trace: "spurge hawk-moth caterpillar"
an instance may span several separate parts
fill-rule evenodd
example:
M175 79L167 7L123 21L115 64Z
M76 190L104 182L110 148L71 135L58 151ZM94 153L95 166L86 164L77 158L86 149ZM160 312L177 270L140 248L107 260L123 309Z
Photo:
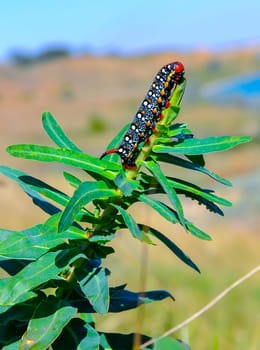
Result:
M178 84L183 81L184 71L183 63L175 61L162 67L155 77L150 87L133 120L123 137L121 144L116 148L108 150L101 155L100 159L109 154L115 153L119 154L124 168L128 169L135 168L135 161L140 151L140 144L147 141L154 131L156 123L162 118L162 110L170 106L170 100L172 93Z

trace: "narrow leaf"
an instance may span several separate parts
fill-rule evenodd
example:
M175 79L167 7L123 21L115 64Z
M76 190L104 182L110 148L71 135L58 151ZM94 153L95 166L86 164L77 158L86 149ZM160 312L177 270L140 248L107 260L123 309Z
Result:
M55 148L47 146L33 145L26 145L14 145L7 147L7 151L13 156L21 158L30 159L45 162L55 162L62 163L77 167L85 170L91 172L96 173L108 179L113 180L116 176L114 172L122 168L119 164L110 162L106 160L101 160L95 157L90 155L69 150L61 148Z
M0 172L20 185L25 192L31 196L37 196L36 193L42 194L46 197L53 200L62 205L66 205L69 197L65 194L57 189L40 180L25 173L19 170L5 166L0 166Z
M49 252L42 256L37 260L29 264L25 267L18 273L14 276L0 281L0 288L1 292L0 297L0 305L5 307L10 307L16 304L27 300L35 296L35 293L31 292L31 290L52 278L55 277L69 264L71 256L69 251L66 250L60 251L59 250L54 252Z
M82 153L82 150L79 148L70 140L61 127L57 122L57 121L53 115L49 112L44 112L42 116L42 123L44 128L48 135L54 142L58 146L62 148L66 148L76 152L78 152Z
M136 292L130 291L125 289L126 284L118 286L109 288L109 308L107 312L116 313L136 308L143 304L148 304L153 302L160 301L166 298L170 298L173 300L175 300L173 296L168 292L164 290L159 290ZM96 312L91 304L87 302L85 298L74 300L70 303L75 307L82 313L92 313Z
M223 216L223 211L213 202L215 201L222 205L230 206L233 204L226 200L211 193L212 191L205 189L201 189L200 187L186 181L179 179L168 177L169 182L171 182L173 187L174 187L177 194L182 194L189 198L194 199L192 200L197 200L199 204L205 205L207 209L215 213L219 214ZM164 191L160 184L156 181L150 176L144 173L140 173L140 180L141 178L140 188L143 192L141 193L149 195L156 194L160 194L164 193ZM133 196L132 202L136 200L139 197Z
M162 154L151 155L153 159L160 162L164 162L172 164L189 169L201 172L209 176L218 182L228 186L232 186L232 184L227 180L214 173L200 165L172 155Z
M188 221L186 221L187 228L189 232L198 238L205 240L212 240L212 238L206 233L200 229L195 226L195 225Z
M172 337L163 337L163 338L156 340L154 343L153 349L156 350L191 350L191 349L188 344L185 343L179 340L171 338Z
M83 278L79 283L82 291L96 312L102 314L106 313L108 311L109 303L109 291L108 284L107 271L104 267L100 267L95 269L88 275Z
M51 216L61 212L61 209L58 208L49 202L44 199L43 198L43 197L34 191L29 190L24 192L27 194L30 198L31 196L32 201L35 205L41 209L46 213Z
M176 86L174 90L170 99L170 107L162 111L164 117L163 120L163 125L164 123L169 126L173 123L172 122L177 118L180 108L180 105L183 95L185 91L186 83L186 79L184 78L182 82Z
M85 326L87 333L85 337L86 338L81 339L80 342L77 347L77 350L87 350L85 349L92 350L99 350L100 348L100 336L99 334L90 324L86 323Z
M96 199L106 199L110 197L118 197L118 192L113 189L109 189L105 183L105 182L101 181L93 182L87 181L81 183L74 193L64 211L61 218L59 225L59 232L66 230L70 226L71 226L76 216L79 212L81 208L90 202Z
M123 137L126 131L128 130L130 123L129 123L123 127L119 132L108 145L106 149L107 150L109 150L117 147L121 144L122 140ZM114 162L118 162L120 159L120 157L116 154L109 154L105 157L110 161Z
M132 309L137 307L143 304L148 304L154 302L163 300L166 298L170 298L173 300L175 300L173 296L168 292L164 290L156 290L150 291L134 292L124 289L125 285L114 287L110 288L110 297L109 312L120 312Z
M167 178L161 170L159 165L153 161L146 161L141 164L145 167L153 174L164 190L173 206L176 210L179 219L181 224L185 227L185 222L183 210L182 205L174 189L169 182Z
M2 350L20 350L20 340L16 341L15 342L10 344L3 347Z
M67 349L72 350L99 350L100 340L100 336L98 332L93 328L91 324L95 323L91 319L90 314L77 314L77 317L70 320L69 324L66 325L61 334L55 341L51 346L51 349L56 350ZM81 317L83 316L89 316L89 321L86 320L87 317Z
M115 185L121 190L124 195L124 196L128 196L138 187L139 183L137 180L130 179L126 177L125 172L126 171L121 170L116 177L114 181Z
M168 247L180 260L198 272L200 272L199 268L197 266L181 249L174 243L168 238L156 229L150 227L149 229L149 233L150 233L158 239Z
M143 234L141 230L139 228L137 224L130 214L125 210L121 207L117 205L113 204L112 204L119 212L122 216L122 217L132 236L142 241L144 240Z
M49 250L63 244L69 240L78 240L87 239L88 233L75 227L71 227L66 231L59 234L57 232L57 226L59 221L60 215L54 215L44 225L37 225L22 231L15 231L0 229L0 260L16 259L31 260L38 258Z
M175 145L170 145L168 146L160 144L153 147L153 152L158 153L167 153L171 154L180 153L187 155L199 155L214 152L218 152L230 149L244 143L251 141L251 137L247 136L218 136L214 137L210 137L201 139L194 138L190 139L185 139L182 143Z
M203 155L185 155L191 162L199 165L203 167L205 165L205 161Z
M50 297L46 300L42 301L42 302L35 311L35 313L29 323L27 329L22 338L20 346L23 349L29 349L33 350L42 349L48 349L52 343L59 335L68 322L76 315L77 309L73 307L64 305L60 301L53 297Z
M148 205L156 211L167 220L171 222L171 223L175 223L179 222L179 221L175 212L170 208L161 202L151 197L144 194L142 194L139 196L139 200Z
M231 202L221 197L215 195L206 190L201 189L200 187L193 184L187 181L181 180L182 179L173 178L169 177L168 179L169 181L176 190L180 190L192 193L213 202L215 202L221 205L226 206L232 206Z
M69 184L76 188L79 186L82 181L77 177L76 176L71 174L67 172L64 172L63 174L65 179L67 180Z
M201 196L197 194L192 193L184 190L178 190L176 191L178 194L182 194L189 198L198 202L198 204L202 204L211 212L224 216L224 213L216 204L209 200L204 198Z
M131 334L110 333L101 333L101 341L102 349L107 350L131 350L135 349L135 340L137 336L139 338L141 343L145 343L147 341L151 340L151 338L145 335L141 334L137 334L129 333ZM153 349L149 346L149 350Z

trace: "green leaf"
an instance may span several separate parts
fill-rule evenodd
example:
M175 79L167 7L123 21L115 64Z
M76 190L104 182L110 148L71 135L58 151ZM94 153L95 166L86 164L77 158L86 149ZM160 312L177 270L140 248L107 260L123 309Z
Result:
M106 184L102 181L93 182L89 181L81 183L74 193L64 211L61 218L59 225L59 232L66 230L73 222L79 212L81 208L90 202L96 199L101 199L105 200L111 197L118 197L118 192L113 189L109 189Z
M171 125L167 130L166 128L165 132L162 132L162 136L160 137L156 140L156 144L167 143L173 146L174 145L182 141L187 138L191 138L193 135L190 129L188 129L186 124L182 123L178 123Z
M151 197L144 194L142 194L139 196L139 200L148 205L156 211L167 220L171 222L172 223L178 223L179 221L176 215L176 212L175 212L167 206L161 202Z
M116 208L118 210L122 217L125 223L133 237L138 239L142 241L144 240L144 235L133 218L132 217L126 210L119 206L114 204L111 205Z
M203 155L199 154L201 155L185 155L191 162L199 165L203 167L205 165L205 161Z
M101 333L101 340L100 344L102 345L102 349L107 350L131 350L135 349L134 344L136 337L137 336L138 336L141 342L142 343L143 343L151 339L151 338L145 335L140 334L136 334L130 333L131 334L110 333Z
M170 298L173 300L175 300L173 296L168 292L164 290L157 290L137 292L133 292L125 289L126 284L110 288L110 297L109 312L120 312L136 308L142 304L149 304L153 302L164 300L166 298Z
M199 155L214 152L218 152L227 150L237 146L244 143L251 141L251 137L247 136L217 136L215 137L211 137L200 139L195 138L189 139L184 140L183 142L176 145L168 145L170 146L160 144L153 147L153 152L158 153L167 153L171 154L180 153L187 155Z
M2 350L20 350L20 342L19 340L15 342L10 344L3 347Z
M76 315L77 309L73 307L64 305L61 301L51 296L45 300L40 303L28 325L28 327L22 338L20 345L20 349L29 349L34 350L43 349L47 349L52 343L59 335L68 322Z
M167 178L161 170L159 165L153 161L146 161L140 163L145 167L153 174L164 190L173 206L175 208L178 215L178 218L181 224L185 227L185 222L183 210L182 205L174 189L169 182Z
M213 202L215 201L222 205L231 206L232 203L224 199L213 194L212 191L206 189L202 189L198 186L183 180L170 177L168 177L169 182L172 183L173 188L175 188L177 194L181 194L185 196L194 200L198 201L199 204L203 204L206 208L212 212L216 213L223 216L223 211ZM164 189L161 186L154 178L144 173L140 173L140 180L141 180L139 188L142 190L143 194L149 195L156 194L160 194L165 193ZM135 203L138 199L138 194L131 197L130 203ZM174 209L168 208L172 211Z
M185 197L189 198L198 202L199 205L203 204L206 208L207 209L212 212L218 214L222 216L224 216L224 214L222 210L213 202L200 196L200 195L185 191L186 190L179 190L175 191L179 194L181 194L185 195ZM207 192L207 190L205 190L203 191Z
M79 186L82 181L77 177L76 176L71 174L67 172L65 172L63 173L64 177L68 183L72 186L76 188Z
M89 324L86 323L85 326L87 333L86 337L80 340L80 342L77 347L77 350L87 350L85 349L92 350L98 350L100 349L99 344L100 346L100 336L98 332Z
M28 300L35 296L35 293L31 291L36 287L57 276L69 264L72 257L71 255L71 251L65 250L58 250L58 251L46 253L37 260L30 263L14 276L0 281L0 288L1 292L0 297L0 313L6 310L16 304Z
M0 172L4 175L8 177L20 185L25 192L29 195L33 193L39 193L52 200L64 206L68 203L69 197L65 194L57 189L40 180L29 175L19 170L5 166L0 166Z
M190 350L190 347L186 344L179 340L169 337L163 337L163 338L156 340L155 340L153 348L155 350ZM147 349L149 348L144 348Z
M113 139L108 145L106 149L106 150L110 150L111 149L116 148L121 144L122 140L123 137L125 133L128 129L130 125L130 123L129 123L125 125ZM108 154L105 158L112 162L116 162L120 160L120 157L116 154Z
M116 177L114 181L115 185L121 190L124 195L124 196L128 196L138 187L139 183L137 180L130 179L126 177L125 172L126 171L121 170Z
M33 203L50 215L55 214L61 210L54 206L42 198L39 193L50 199L63 206L67 205L69 201L69 197L64 193L40 180L28 175L21 171L16 169L3 166L0 166L0 172L7 176L16 182L21 186L25 193L31 197L33 201ZM81 212L81 220L84 216L84 221L91 222L97 221L91 213L86 210ZM74 178L74 182L76 181Z
M180 260L198 272L200 272L200 271L196 264L181 250L178 246L167 237L157 230L153 228L149 227L149 233L156 237L158 239L168 247Z
M209 176L218 182L228 186L232 186L232 184L227 180L214 173L200 165L172 155L162 154L155 154L151 157L155 160L159 162L164 162L172 164L189 169L190 169L201 172Z
M82 150L79 148L70 140L61 127L57 122L54 116L49 112L44 112L42 116L42 121L43 127L47 133L50 138L60 147L69 149L73 151L82 153Z
M31 260L38 258L49 250L63 244L68 240L81 240L87 238L87 232L80 230L75 227L71 227L66 231L59 234L57 232L57 226L60 215L50 218L45 224L32 227L22 231L15 231L0 229L0 260L16 259Z
M62 163L77 167L85 170L91 172L96 173L108 179L113 180L116 175L114 171L118 171L122 167L118 164L110 162L105 160L101 160L95 157L90 155L69 150L61 148L55 148L47 146L35 145L25 145L21 144L19 145L14 145L7 147L7 152L16 157L35 160L45 162L55 162Z
M104 267L94 269L91 273L90 273L82 279L81 279L79 283L81 289L85 296L93 307L96 312L102 314L108 312L109 302L109 291L108 284L107 271Z
M205 240L212 240L212 238L206 233L187 220L186 223L187 228L189 232L198 238Z
M77 317L72 319L64 328L61 334L55 341L51 346L51 349L56 350L67 349L72 350L70 349L77 350L99 350L100 340L100 336L98 332L92 327L93 321L91 320L87 321L82 316L84 314L77 314ZM90 314L85 314L86 316L90 316Z
M168 292L164 290L157 290L137 292L133 292L125 289L126 284L118 286L109 288L109 307L107 312L116 313L136 308L143 304L149 304L153 302L164 300L166 298L170 298L173 300L175 300L173 296ZM79 298L71 301L71 305L77 308L80 313L87 313L87 314L96 312L91 304L84 298ZM84 278L85 279L89 278L89 275Z
M113 350L107 341L106 337L104 333L100 333L100 344L102 347L102 349L109 350ZM130 350L132 350L131 348ZM124 343L125 345L125 342Z
M180 109L179 106L181 102L185 90L186 84L186 79L184 78L182 82L176 86L173 92L169 102L170 102L170 107L165 109L162 113L164 117L161 124L165 125L170 126L172 123L177 117Z
M168 180L172 185L175 189L186 191L202 197L208 200L219 204L225 206L232 206L231 202L221 197L215 195L206 190L201 189L200 187L186 181L180 179L172 178L168 178Z
M45 236L41 237L41 225L38 225L20 232L18 231L0 230L0 260L11 259L21 259L32 260L37 258L43 254L50 249L53 245L53 240L52 242L49 236L44 242ZM54 239L59 241L55 245L61 244L65 242L56 235Z

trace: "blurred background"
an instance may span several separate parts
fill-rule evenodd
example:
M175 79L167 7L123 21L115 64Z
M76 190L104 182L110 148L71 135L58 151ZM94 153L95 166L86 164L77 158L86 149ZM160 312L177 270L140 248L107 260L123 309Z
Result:
M59 170L55 164L43 164L12 158L4 151L7 145L18 143L51 144L41 127L41 113L47 110L54 114L69 136L89 154L100 155L116 132L132 119L154 76L161 66L176 59L182 61L186 69L187 87L178 121L187 123L197 137L213 135L251 135L254 141L231 151L206 157L206 164L209 169L230 180L233 184L232 188L221 186L204 176L190 172L171 169L173 176L178 176L214 190L234 203L233 208L225 208L225 218L217 217L191 202L185 200L185 214L198 226L210 233L213 239L210 243L190 236L179 228L162 221L146 208L134 207L133 214L162 231L177 242L192 259L200 266L202 273L198 275L183 265L165 248L160 245L147 248L146 289L166 289L175 295L176 303L168 300L142 307L143 327L142 332L156 337L180 322L203 306L226 287L259 263L260 160L259 156L260 110L260 35L259 22L260 4L259 0L210 2L202 0L194 1L109 1L89 2L83 1L12 1L0 4L0 163L21 169L70 193L64 180L57 175ZM174 335L188 341L194 349L259 349L260 303L259 275L255 276L233 291L216 306L180 332ZM39 211L14 183L0 176L0 227L19 230L46 220L46 216ZM112 270L111 285L127 282L129 289L139 291L144 250L143 246L129 237L128 232L121 232L114 243L118 252L108 258L106 264ZM97 318L97 325L100 330L130 332L136 331L140 314L135 310L129 312Z

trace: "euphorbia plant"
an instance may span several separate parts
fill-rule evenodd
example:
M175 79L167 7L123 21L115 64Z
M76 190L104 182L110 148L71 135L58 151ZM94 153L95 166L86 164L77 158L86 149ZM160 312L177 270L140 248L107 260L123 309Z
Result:
M134 204L140 202L147 205L173 224L180 224L189 233L201 239L210 240L210 236L197 227L185 216L181 199L183 195L196 201L210 211L217 214L224 215L219 206L231 206L230 202L214 194L212 190L202 188L188 181L167 175L161 167L161 163L167 163L174 167L181 167L206 174L221 184L229 186L230 182L207 169L202 154L227 150L250 140L245 136L225 136L197 139L184 123L172 124L178 114L186 83L184 79L175 89L168 105L162 112L163 118L157 123L155 132L141 148L134 169L124 169L117 154L112 154L101 160L84 152L69 139L55 119L48 111L42 116L43 128L57 147L27 144L10 146L6 149L11 155L41 162L55 162L82 169L81 175L76 176L68 172L62 173L66 180L74 189L72 197L40 180L19 170L4 166L0 167L1 173L18 183L25 193L30 196L34 204L44 211L48 216L46 221L21 231L0 230L0 255L1 267L10 275L0 281L0 347L6 349L132 349L133 335L126 335L103 333L96 329L93 317L95 313L119 312L138 307L141 304L157 301L173 296L164 290L132 292L126 289L126 285L109 286L110 271L102 265L102 260L110 254L115 253L111 243L119 230L127 229L133 237L145 244L155 243L157 239L165 244L177 258L194 270L199 271L198 267L174 242L171 232L163 233L141 222L137 222L128 210ZM158 342L148 348L164 349L166 343L173 349L188 349L173 337ZM107 149L118 146L128 125L111 142ZM157 199L154 194L164 195L165 201ZM149 336L142 336L141 341L148 340Z

